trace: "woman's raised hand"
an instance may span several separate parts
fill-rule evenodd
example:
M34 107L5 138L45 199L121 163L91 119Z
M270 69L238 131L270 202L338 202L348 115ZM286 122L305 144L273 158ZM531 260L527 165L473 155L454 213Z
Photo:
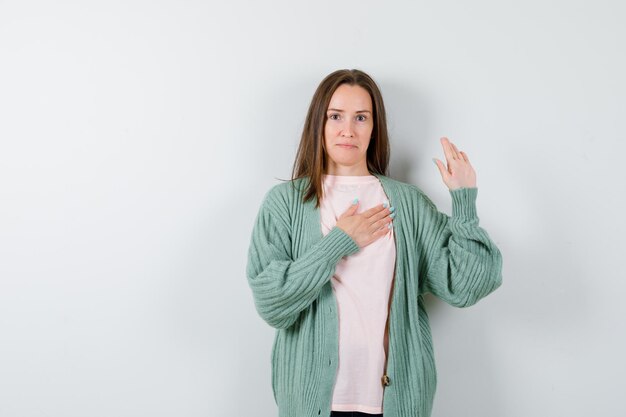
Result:
M387 208L382 204L378 205L359 214L355 214L359 205L358 201L349 208L338 218L336 225L351 237L361 249L384 235L390 231L389 226L392 222L394 215L390 214L394 212L393 208Z
M433 158L439 170L443 180L446 185L451 190L464 187L469 188L476 187L476 174L470 163L468 156L463 151L459 151L453 143L449 141L445 136L440 139L447 162L447 168L442 162L435 158Z

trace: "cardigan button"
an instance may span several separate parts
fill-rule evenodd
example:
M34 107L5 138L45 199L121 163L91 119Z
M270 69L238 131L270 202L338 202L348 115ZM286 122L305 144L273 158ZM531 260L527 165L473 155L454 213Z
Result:
M382 382L383 386L389 386L391 382L391 381L388 375L384 374L382 378Z

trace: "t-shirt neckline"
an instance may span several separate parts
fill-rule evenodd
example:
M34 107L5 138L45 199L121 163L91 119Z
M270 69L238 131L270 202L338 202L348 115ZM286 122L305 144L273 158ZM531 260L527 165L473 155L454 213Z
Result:
M340 175L322 174L322 178L323 182L327 183L340 184L361 184L377 182L378 178L374 175L352 176L344 175Z

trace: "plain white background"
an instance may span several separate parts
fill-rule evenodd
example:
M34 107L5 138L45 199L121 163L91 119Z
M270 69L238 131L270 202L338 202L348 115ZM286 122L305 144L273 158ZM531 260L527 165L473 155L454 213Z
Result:
M330 1L205 2L201 1L0 2L0 415L8 417L63 416L277 416L271 390L270 355L274 331L257 316L244 271L253 221L264 193L281 178L289 178L307 108L316 86L326 74L340 68L359 68L371 74L381 87L387 106L392 148L390 176L420 186L446 214L450 214L450 196L431 157L445 158L438 138L447 136L467 153L477 173L479 222L503 251L503 287L473 307L458 310L429 295L427 301L433 332L439 382L432 416L554 417L623 416L626 412L623 398L625 370L624 296L626 108L625 7L620 1L456 1L428 2Z

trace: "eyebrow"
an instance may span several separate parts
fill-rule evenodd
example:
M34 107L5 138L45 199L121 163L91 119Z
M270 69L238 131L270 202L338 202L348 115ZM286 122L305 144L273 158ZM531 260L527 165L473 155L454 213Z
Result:
M328 111L331 111L344 112L344 110L337 109L331 108L329 108ZM355 113L372 113L368 110L360 110Z

